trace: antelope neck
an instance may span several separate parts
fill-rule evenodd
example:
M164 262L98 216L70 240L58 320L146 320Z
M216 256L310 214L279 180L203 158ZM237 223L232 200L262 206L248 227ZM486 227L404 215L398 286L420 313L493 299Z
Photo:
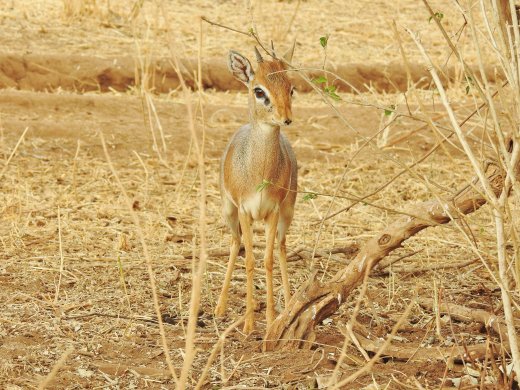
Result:
M277 152L280 148L280 126L276 125L272 125L264 123L258 123L253 122L251 130L251 141L253 148L254 146L253 152L256 150L264 153L270 155Z
M280 141L280 126L253 122L251 125L251 130L249 144L249 161L251 165L263 175L263 179L271 180L275 178L277 169L280 159L283 159Z
M266 123L261 123L252 121L252 128L254 132L261 132L261 133L266 135L267 136L272 134L273 135L279 135L280 131L280 126L278 125L273 125Z

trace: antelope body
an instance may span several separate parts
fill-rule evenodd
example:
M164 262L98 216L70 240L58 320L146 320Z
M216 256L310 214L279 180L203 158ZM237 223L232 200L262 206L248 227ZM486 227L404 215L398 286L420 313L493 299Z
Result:
M243 234L246 257L247 290L246 315L243 332L250 333L254 327L254 312L253 287L254 266L252 222L256 220L265 221L266 246L264 260L267 296L266 312L267 326L271 324L275 317L272 273L274 244L276 237L279 245L279 256L285 304L291 297L287 273L285 236L293 217L297 185L297 162L289 142L279 127L289 125L292 121L291 101L293 89L285 71L284 63L273 55L273 60L264 60L256 48L257 67L254 71L248 59L232 50L229 54L228 65L234 76L248 86L249 99L250 123L242 127L233 135L222 156L220 172L220 187L224 220L231 230L232 238L228 266L222 290L215 311L216 316L224 315L227 305L228 290ZM294 45L284 57L290 63L294 49ZM264 182L263 189L257 187Z

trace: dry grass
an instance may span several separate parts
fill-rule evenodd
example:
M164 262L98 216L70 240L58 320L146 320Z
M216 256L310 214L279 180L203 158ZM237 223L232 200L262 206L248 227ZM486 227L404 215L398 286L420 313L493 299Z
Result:
M344 3L340 0L330 1L326 5L312 1L282 1L252 2L253 20L245 3L229 2L219 2L217 7L203 0L188 3L173 2L135 1L113 0L107 3L81 0L58 0L33 2L25 0L0 4L0 16L3 20L5 31L0 41L4 51L13 52L55 52L56 46L69 53L109 56L127 55L134 52L134 37L137 33L146 49L160 56L168 56L167 31L172 28L179 38L178 56L183 57L197 57L198 18L202 15L246 32L254 24L264 42L272 39L278 44L286 47L297 37L299 45L295 58L308 66L317 66L323 63L323 51L319 44L319 37L330 34L328 56L330 63L386 63L400 60L399 48L391 30L392 19L401 27L405 26L428 37L428 44L434 58L443 64L449 57L441 35L433 22L428 22L429 14L413 0L399 0L391 3L381 0L372 2L368 8L364 2L352 2L346 12L337 13L337 9L343 9ZM221 57L223 45L244 52L250 50L251 40L215 27L204 26L204 52L206 57ZM449 0L437 0L432 3L433 8L444 15L443 22L450 33L455 35L464 24L464 20ZM467 36L460 39L459 44L465 55L474 60L477 56ZM420 63L421 56L411 40L406 39L405 48L414 63ZM168 20L163 14L161 8L165 10Z
M73 344L79 353L71 366L61 375L62 384L79 379L83 369L93 374L84 380L96 385L106 383L103 369L110 374L109 364L132 368L143 366L166 371L159 344L145 264L135 227L108 166L96 145L83 145L78 156L74 159L75 140L34 137L30 135L13 160L4 180L9 184L2 192L5 224L2 239L4 250L3 272L5 303L3 330L10 340L4 344L4 371L6 380L24 387L33 383L31 377L18 376L30 366L34 373L52 366L67 344ZM120 144L112 141L114 165L136 208L154 266L162 310L172 324L166 327L174 364L178 367L182 361L181 349L190 293L194 230L197 214L196 166L190 162L183 172L187 148L168 156L171 169L161 165L155 156L134 142ZM478 265L470 269L417 275L391 273L390 278L375 278L369 282L369 305L361 310L361 321L376 321L382 331L415 293L434 296L433 280L443 293L457 302L461 291L471 295L475 288L493 291L493 285ZM217 342L212 313L225 269L225 257L210 256L212 252L227 250L229 237L220 222L217 188L217 159L208 160L208 231L209 265L204 286L197 345L203 348ZM315 137L295 143L301 163L301 188L326 193L340 173L339 157L356 149L333 142L315 150ZM363 242L391 218L387 213L362 204L344 217L334 219L325 226L319 246L322 250ZM473 256L469 247L460 244L464 239L454 229L435 229L410 241L396 256L420 249L427 250L405 261L414 267L461 260ZM252 379L274 357L254 352L259 342L234 333L227 342L225 372L236 371L232 383L262 384L262 379ZM367 156L358 158L344 189L359 194L369 192L380 185L397 170L393 164ZM320 197L312 202L298 201L298 212L288 238L291 249L301 245L312 248L315 238L314 221L328 209L328 198ZM389 209L410 200L427 199L429 191L414 180L402 178L371 201ZM436 166L435 180L455 189L471 172L461 159L455 158L452 166L441 155L417 172L431 176L431 167ZM243 313L243 269L240 264L233 286L228 320L218 326L222 329ZM60 264L58 228L58 206L61 214L64 267L60 299L53 303ZM322 258L317 262L326 280L343 264ZM293 286L305 280L307 271L301 262L291 263ZM122 377L110 376L124 387L146 380L130 372ZM474 217L471 227L484 240L488 221ZM275 374L270 376L270 384L283 383L285 374L275 365ZM194 362L195 372L201 369L208 355L202 351ZM341 345L339 333L335 341L322 341L332 353ZM416 320L426 324L432 315L415 309ZM479 307L490 308L497 303L495 299L473 302ZM121 141L125 134L111 132L106 138ZM125 150L138 150L144 165L132 154ZM337 322L348 313L348 304L338 316ZM248 357L234 368L232 361L240 360L241 355ZM336 327L334 322L324 329L329 334ZM214 371L209 377L218 382L220 377ZM260 276L256 284L262 292L263 280ZM305 364L309 355L303 354L301 364ZM7 139L5 146L14 145L13 139ZM126 287L121 287L121 273ZM25 346L22 353L17 344ZM220 145L224 137L218 134ZM71 175L76 164L75 178Z

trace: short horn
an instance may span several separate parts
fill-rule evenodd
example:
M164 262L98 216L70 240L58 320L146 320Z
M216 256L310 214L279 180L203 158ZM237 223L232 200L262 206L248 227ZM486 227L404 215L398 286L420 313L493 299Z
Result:
M254 48L257 61L259 63L263 62L263 59L261 55L256 46Z
M286 53L284 53L283 57L286 62L290 63L292 60L296 44L296 38L293 42L292 46L290 47Z
M274 57L275 59L278 57L276 57L274 45L273 40L271 40L271 46L273 59Z

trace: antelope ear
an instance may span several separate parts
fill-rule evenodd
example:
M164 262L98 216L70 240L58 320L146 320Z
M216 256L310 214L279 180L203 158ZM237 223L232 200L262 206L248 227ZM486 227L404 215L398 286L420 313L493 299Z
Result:
M240 54L234 51L230 51L228 58L228 66L233 75L240 81L247 85L253 79L254 73L251 65L248 59Z
M296 40L294 40L292 46L284 53L283 58L286 62L290 63L292 60L296 43Z

